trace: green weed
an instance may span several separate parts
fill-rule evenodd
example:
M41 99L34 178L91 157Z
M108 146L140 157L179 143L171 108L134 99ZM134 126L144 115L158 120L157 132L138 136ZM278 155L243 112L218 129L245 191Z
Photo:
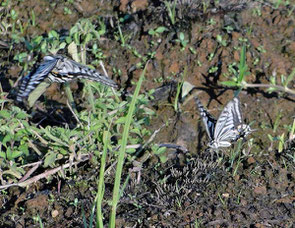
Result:
M232 77L230 81L225 81L220 83L225 86L234 87L238 87L239 89L240 90L248 88L267 88L267 91L271 93L272 92L277 91L293 95L295 95L295 91L291 89L288 87L290 83L294 78L295 74L295 67L289 76L287 76L281 75L281 79L280 86L277 82L275 76L270 77L270 84L256 84L248 83L246 80L246 76L250 73L247 71L248 67L246 63L246 46L244 45L241 50L239 68L239 73L237 73Z
M148 33L149 35L159 37L161 33L162 33L168 30L166 27L162 26L159 27L154 30L155 29L149 29Z
M164 147L159 147L158 145L154 145L151 147L153 154L157 155L162 163L165 163L168 159L166 153L166 149L168 148Z

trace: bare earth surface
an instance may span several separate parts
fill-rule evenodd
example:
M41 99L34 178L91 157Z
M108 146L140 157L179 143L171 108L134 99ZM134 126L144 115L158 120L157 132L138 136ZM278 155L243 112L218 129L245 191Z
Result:
M262 88L249 88L239 93L244 117L249 122L254 121L252 127L257 130L248 137L241 150L239 163L231 164L231 149L226 149L219 152L223 159L219 159L206 150L207 137L198 112L192 99L182 104L180 114L175 113L170 99L163 95L157 98L159 102L152 106L157 112L149 127L153 132L169 120L169 125L159 132L155 139L155 143L173 143L187 148L188 152L171 150L167 151L168 162L161 164L155 154L144 160L140 168L131 166L124 169L123 180L130 174L130 180L121 198L117 215L117 227L199 227L272 227L293 227L295 219L295 207L294 162L295 144L290 142L280 154L277 149L277 142L271 143L266 134L277 136L287 131L284 126L292 124L295 113L295 97L273 93L268 93ZM179 75L186 69L186 81L197 87L198 95L205 106L216 116L233 96L234 91L221 85L220 81L227 81L231 75L230 67L238 68L232 64L240 60L240 50L244 39L248 41L246 56L250 73L247 77L247 83L268 83L273 74L280 80L280 75L289 75L295 66L295 12L285 6L275 7L253 1L220 1L220 5L209 4L207 11L202 10L197 1L188 7L179 3L177 24L174 29L154 36L149 35L147 31L161 26L172 27L163 1L134 0L108 1L81 0L73 4L61 1L39 1L28 0L14 2L11 6L23 21L29 20L32 8L35 12L37 27L26 30L26 37L37 36L54 29L61 34L66 33L81 18L102 17L110 30L101 40L99 46L107 57L104 62L109 73L113 66L122 71L121 77L111 76L126 92L133 92L134 86L130 81L136 82L142 70L136 66L140 59L116 41L112 35L111 21L119 17L130 17L122 25L122 32L129 35L128 44L144 57L155 51L155 56L148 66L142 93L169 83L180 80ZM83 227L82 214L82 207L88 219L95 196L97 174L100 168L88 163L80 165L77 172L64 178L54 176L48 181L42 180L24 189L15 187L7 189L5 194L0 194L0 227L40 227L34 218L39 215L45 227ZM1 70L0 75L3 90L7 92L10 88L8 80L16 81L22 70L13 60L14 55L26 49L21 41L13 50L0 49ZM111 167L106 177L105 197L111 199L115 170ZM53 85L45 92L48 98L65 103L66 97L58 92L57 86ZM186 47L175 41L180 31L184 33L188 43ZM278 115L281 116L278 129L273 133L273 127ZM108 220L109 206L105 204L105 224ZM217 39L218 34L227 42L223 45ZM64 6L71 10L71 14L64 14ZM77 84L73 83L72 88L77 89ZM293 80L290 88L295 89ZM149 42L154 42L152 49ZM210 73L215 66L215 71Z

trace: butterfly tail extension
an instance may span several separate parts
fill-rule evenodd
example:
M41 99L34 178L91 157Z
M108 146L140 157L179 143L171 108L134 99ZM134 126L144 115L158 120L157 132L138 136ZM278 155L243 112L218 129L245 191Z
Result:
M112 80L106 76L96 71L93 71L92 75L87 74L85 75L81 75L81 78L84 78L90 80L96 81L108 86L115 88L118 88L118 85Z
M200 100L198 99L200 98L194 97L194 99L200 113L204 112L203 111L204 109L205 111L205 109Z
M118 87L116 83L112 80L106 76L102 74L97 71L90 68L84 65L78 63L65 57L62 57L58 62L55 68L54 68L52 72L52 76L51 80L54 81L59 82L63 82L70 81L77 78L84 79L86 79L99 82L105 85L116 88Z

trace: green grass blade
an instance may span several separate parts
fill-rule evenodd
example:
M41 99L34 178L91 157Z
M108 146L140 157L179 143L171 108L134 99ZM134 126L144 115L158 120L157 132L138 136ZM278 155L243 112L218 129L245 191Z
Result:
M176 95L174 103L174 108L175 112L177 112L179 108L178 103L179 105L179 98L181 90L182 86L183 87L185 76L186 78L187 70L187 66L185 66L184 71L182 75L182 78L180 82L178 82L177 88Z
M246 63L246 47L244 44L241 51L240 57L239 72L238 83L241 83L244 79L244 78L246 71L247 68Z
M92 228L93 226L94 217L96 204L95 205L95 201L92 207L90 216L89 221L89 228Z
M70 86L68 82L65 82L64 85L65 90L69 103L76 114L77 114L77 112L74 100L71 89L70 90Z
M82 214L83 226L84 228L88 228L86 216L85 215L84 207L82 204Z
M287 78L286 83L284 86L286 86L294 79L295 73L295 68L294 68L291 73Z
M96 198L97 198L96 202L96 206L97 210L96 211L96 215L97 227L102 228L103 228L103 222L102 205L102 201L104 193L104 178L105 166L106 162L107 150L109 143L109 135L111 124L111 122L108 127L108 130L104 132L103 137L103 143L104 143L102 156L101 159L100 173L99 178L97 195Z
M133 118L133 114L135 109L135 105L141 86L142 82L143 82L148 62L147 63L137 83L137 84L128 112L126 122L124 127L122 139L122 143L120 148L116 170L115 182L114 185L112 202L112 206L110 220L110 225L108 225L112 228L115 228L115 221L117 205L119 200L120 192L120 187L121 177L124 161L126 149L127 141L129 135L129 131L131 123Z
M44 228L44 226L40 217L38 213L37 218L38 219L40 228Z

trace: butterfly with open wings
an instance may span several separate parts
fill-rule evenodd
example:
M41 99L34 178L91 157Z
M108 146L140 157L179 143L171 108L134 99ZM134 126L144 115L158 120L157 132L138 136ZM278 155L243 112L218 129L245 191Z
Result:
M241 138L245 137L253 131L248 124L242 124L242 115L241 111L239 98L236 97L231 100L225 107L217 120L206 110L200 101L196 96L195 101L197 105L208 135L210 140L208 146L214 149L217 149L221 147L227 147L231 146L231 143L236 141Z

